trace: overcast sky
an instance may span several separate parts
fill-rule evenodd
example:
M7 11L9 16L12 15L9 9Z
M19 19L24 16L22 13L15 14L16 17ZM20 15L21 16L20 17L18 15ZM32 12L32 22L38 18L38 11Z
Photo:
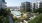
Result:
M7 4L5 5L10 6L20 6L22 2L26 2L26 1L30 2L34 2L38 0L5 0ZM39 1L40 1L41 0L39 0Z

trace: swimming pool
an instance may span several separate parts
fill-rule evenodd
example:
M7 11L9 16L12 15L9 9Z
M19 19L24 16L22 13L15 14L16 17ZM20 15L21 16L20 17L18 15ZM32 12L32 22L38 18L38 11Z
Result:
M17 16L21 15L21 12L19 11L12 11L10 12L14 15L15 14Z

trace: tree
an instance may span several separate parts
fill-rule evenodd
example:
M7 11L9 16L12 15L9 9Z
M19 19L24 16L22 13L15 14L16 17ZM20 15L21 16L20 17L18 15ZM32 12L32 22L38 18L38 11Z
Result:
M0 23L6 23L10 20L6 19L8 18L7 15L11 13L10 10L11 9L5 8L6 9L0 8ZM4 21L3 22L3 20L4 20Z
M42 8L37 8L39 9L34 9L33 12L35 13L40 12L38 13L42 13Z
M5 9L7 15L11 13L10 9L8 8Z
M40 13L42 13L42 8L39 8L38 11Z
M27 11L30 12L31 12L31 8L29 7Z
M34 9L33 12L36 13L38 12L38 9Z
M1 8L0 11L0 16L3 16L1 15L5 16L10 13L11 13L10 9L8 8L4 8L6 9Z
M39 14L37 17L30 21L28 22L31 23L42 23L42 14Z
M20 11L23 12L24 12L24 8L21 8Z

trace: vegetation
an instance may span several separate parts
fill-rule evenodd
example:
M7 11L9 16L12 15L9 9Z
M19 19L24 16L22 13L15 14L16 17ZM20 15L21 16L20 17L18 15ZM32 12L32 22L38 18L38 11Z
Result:
M33 12L36 13L37 13L37 10L39 9L34 9Z
M27 6L25 9L25 6L19 10L22 12L31 12L31 10L30 6Z
M24 12L24 8L21 8L20 11L23 12Z
M38 11L40 13L42 13L42 8L39 8Z
M10 14L10 9L6 8L5 9L1 8L0 9L0 23L9 23L9 19L8 19L7 15Z
M42 23L42 14L39 14L36 18L28 22L31 23Z
M42 13L42 8L37 8L39 9L34 9L33 12L35 13L40 12L38 13Z
M2 17L4 18L0 18L0 23L9 23L9 21L8 17Z
M27 11L27 12L31 12L31 8L29 7Z

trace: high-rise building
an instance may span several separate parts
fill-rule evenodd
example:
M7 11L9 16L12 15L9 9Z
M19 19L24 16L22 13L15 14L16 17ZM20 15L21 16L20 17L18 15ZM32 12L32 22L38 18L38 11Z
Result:
M38 4L40 4L39 7L42 8L42 1Z
M6 8L6 4L5 6L6 3L5 0L0 0L0 8Z
M34 9L38 9L38 2L32 2L31 5L31 7L32 13Z
M37 8L36 7L36 3L33 3L33 9Z
M42 8L42 1L38 1L36 2L32 2L31 6L32 4L31 8L33 12L34 9Z
M31 7L32 13L34 9L37 9L37 6L35 2L31 2Z
M37 8L42 8L42 1L38 1L36 2Z
M38 10L40 3L39 5L40 1L37 1L36 4Z
M33 7L34 9L33 5L34 7L33 3L35 2L31 2L31 9L33 13Z
M24 11L28 12L28 8L31 8L31 6L30 2L22 2L21 4L21 8L24 8Z

